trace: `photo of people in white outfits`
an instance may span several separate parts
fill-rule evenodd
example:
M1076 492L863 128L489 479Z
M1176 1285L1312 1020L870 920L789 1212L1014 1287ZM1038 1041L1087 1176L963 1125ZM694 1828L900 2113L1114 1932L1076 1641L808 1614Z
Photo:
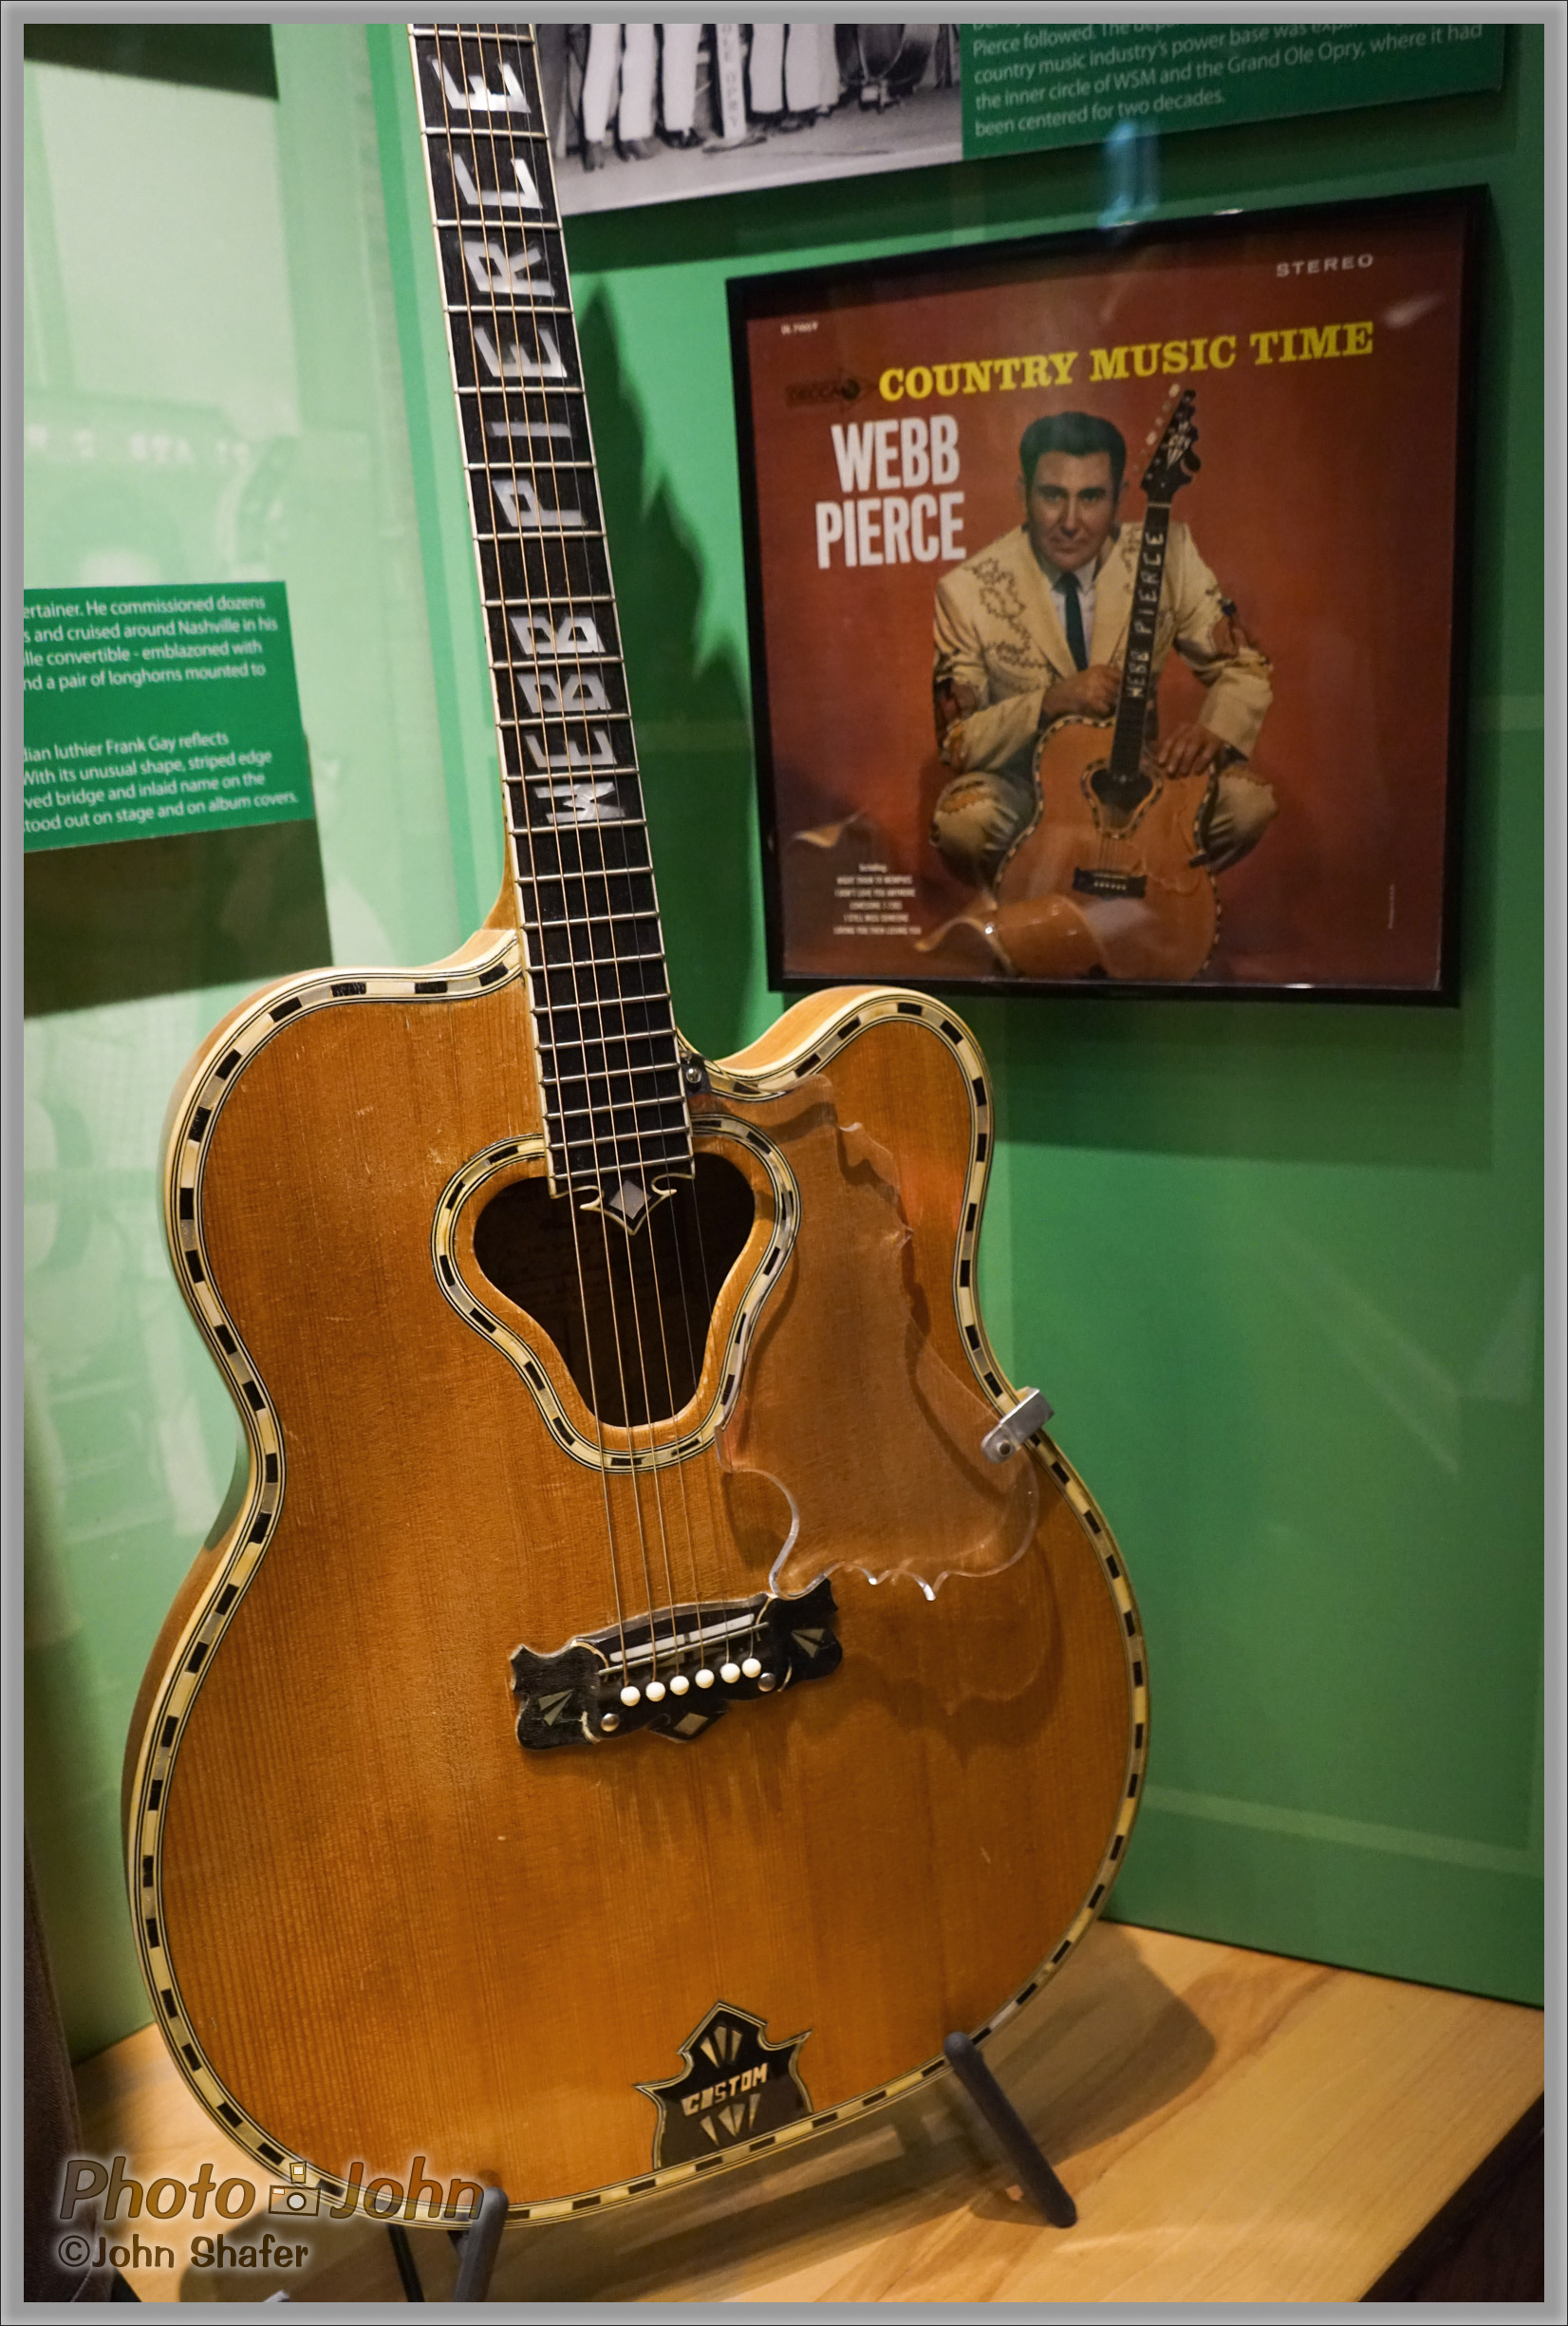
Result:
M756 25L547 24L537 27L540 65L555 153L560 208L566 216L775 185L954 161L961 158L959 36L956 25L860 25L775 22Z

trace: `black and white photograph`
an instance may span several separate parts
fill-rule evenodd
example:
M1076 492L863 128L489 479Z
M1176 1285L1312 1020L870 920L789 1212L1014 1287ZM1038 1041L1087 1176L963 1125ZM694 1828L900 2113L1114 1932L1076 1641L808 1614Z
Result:
M561 212L567 216L956 161L961 158L959 29L954 24L624 24L599 22L538 27L541 77L552 132Z

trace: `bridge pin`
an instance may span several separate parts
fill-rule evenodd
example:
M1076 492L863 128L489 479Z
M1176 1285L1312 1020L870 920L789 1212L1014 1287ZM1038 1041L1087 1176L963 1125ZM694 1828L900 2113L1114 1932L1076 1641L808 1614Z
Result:
M720 1668L719 1678L727 1684L734 1684L740 1676L740 1668L732 1660L724 1663Z
M611 1711L601 1717L599 1724L602 1733L614 1734L620 1728L620 1716Z
M768 1672L762 1672L757 1681L759 1692L765 1693L772 1692L776 1686L776 1676Z
M664 1683L656 1679L648 1683L646 1694L649 1699L656 1702L663 1701L666 1692Z
M704 1666L697 1671L694 1677L696 1686L700 1689L711 1689L715 1683L716 1676L712 1670Z
M753 1654L744 1659L739 1669L746 1678L756 1679L762 1670L759 1660Z
M680 1673L673 1676L669 1685L671 1693L677 1696L684 1696L689 1690L691 1684L686 1675Z
M628 1707L633 1707L641 1701L641 1692L637 1686L628 1683L620 1691L620 1702Z

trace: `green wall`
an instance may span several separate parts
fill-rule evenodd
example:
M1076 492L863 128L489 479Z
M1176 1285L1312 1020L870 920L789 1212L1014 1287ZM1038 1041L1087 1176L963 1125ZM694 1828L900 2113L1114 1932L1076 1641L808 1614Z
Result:
M277 28L277 98L37 63L25 65L25 579L29 587L280 578L286 581L320 825L271 827L297 841L291 862L239 845L262 835L121 844L29 860L25 1091L26 1652L28 1828L70 2039L79 2055L116 2038L150 2016L129 1937L118 1837L119 1764L135 1692L163 1613L223 1497L238 1440L232 1406L184 1314L163 1250L158 1173L162 1113L177 1074L210 1025L264 975L311 966L325 948L340 963L425 961L464 934L417 518L367 51L356 27ZM213 952L236 962L227 983L212 983ZM207 934L181 910L194 883Z
M1170 213L1484 181L1492 202L1482 378L1463 1008L1087 1006L1002 1000L968 1010L994 1065L1003 1132L981 1274L992 1329L1013 1376L1044 1388L1125 1548L1146 1618L1155 1695L1154 1757L1145 1809L1115 1908L1127 1918L1489 1993L1539 1997L1540 1986L1541 34L1515 28L1504 90L1448 102L1167 140L1160 157ZM337 960L428 958L484 909L500 870L484 675L400 28L276 27L277 103L28 67L28 423L65 430L28 460L72 459L73 430L97 424L105 442L138 395L242 445L250 498L218 474L195 516L171 518L172 489L121 499L114 541L30 497L27 581L283 576L321 805L320 869ZM123 1924L112 1802L120 1744L146 1649L215 1508L234 1444L227 1402L186 1324L159 1247L157 1127L168 1087L193 1043L234 995L211 985L90 1008L43 1008L28 1022L29 1825L68 2017L79 2053L146 2017ZM569 236L681 1018L700 1046L719 1055L750 1038L777 1012L766 989L749 738L742 569L723 287L729 274L1089 223L1104 200L1092 150L805 188L577 221ZM140 353L94 371L92 327L103 287L84 234L51 215L50 156L80 137L84 106L105 179L139 176L149 227L110 254ZM188 272L157 255L170 236L229 237L222 263L267 310L267 328L211 331ZM174 161L201 147L202 219ZM177 113L135 112L151 85Z

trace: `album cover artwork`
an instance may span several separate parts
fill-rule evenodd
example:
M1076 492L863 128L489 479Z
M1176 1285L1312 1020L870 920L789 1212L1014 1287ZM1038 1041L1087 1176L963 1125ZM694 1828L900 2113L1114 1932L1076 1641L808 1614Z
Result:
M730 286L773 973L787 987L866 978L990 988L1453 999L1474 199L1465 193L1142 229L744 280Z

